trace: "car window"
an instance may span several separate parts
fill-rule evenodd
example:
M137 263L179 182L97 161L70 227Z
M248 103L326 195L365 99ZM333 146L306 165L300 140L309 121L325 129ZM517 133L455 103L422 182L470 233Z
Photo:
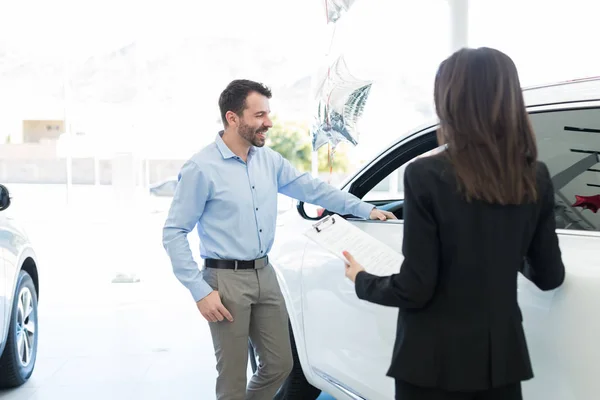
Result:
M600 214L598 210L600 203L600 108L548 112L532 114L531 119L537 138L539 159L547 165L553 180L555 192L557 229L565 229L595 231L600 230Z
M408 163L406 163L387 176L364 196L363 200L368 201L389 201L404 199L403 190L403 181L404 171Z
M538 146L538 158L548 166L555 187L556 215L557 229L564 229L590 231L600 231L600 169L600 108L589 108L587 109L565 110L534 113L530 115ZM403 175L408 162L399 167L383 179L364 196L363 200L377 202L389 202L403 199Z
M364 200L369 201L389 201L402 200L404 197L404 173L407 166L417 158L431 155L442 150L445 146L440 146L427 151L420 155L413 158L399 167L387 176L365 195Z

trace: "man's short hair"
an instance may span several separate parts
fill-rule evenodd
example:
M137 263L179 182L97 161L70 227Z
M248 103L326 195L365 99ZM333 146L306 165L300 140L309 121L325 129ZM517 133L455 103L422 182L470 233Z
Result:
M238 116L242 116L243 111L246 107L246 99L251 92L256 92L270 99L272 94L269 88L260 83L249 80L234 80L229 84L221 94L219 100L219 106L222 120L225 127L227 127L226 113L229 111L235 112Z

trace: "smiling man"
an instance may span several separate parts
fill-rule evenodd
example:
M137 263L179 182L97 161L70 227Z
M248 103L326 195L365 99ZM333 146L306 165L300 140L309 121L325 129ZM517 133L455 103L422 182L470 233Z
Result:
M269 118L271 91L262 84L247 80L234 80L221 94L219 103L224 129L216 135L215 142L196 153L182 168L176 190L163 231L163 244L170 258L175 275L190 291L200 312L209 323L217 362L218 377L216 387L217 400L264 400L272 398L291 370L293 364L289 337L286 307L275 273L267 257L273 243L277 216L277 199L279 193L343 214L351 214L359 217L384 220L394 218L393 214L381 211L351 195L297 170L278 153L264 146L272 122ZM200 240L200 252L205 266L200 271L192 256L187 236L196 225ZM247 385L248 337L260 358L260 367Z

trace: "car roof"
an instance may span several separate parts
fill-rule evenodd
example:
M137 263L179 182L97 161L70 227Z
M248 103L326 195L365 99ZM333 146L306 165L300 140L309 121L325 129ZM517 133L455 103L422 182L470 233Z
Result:
M526 87L523 88L524 99L527 107L532 107L555 104L561 104L576 103L594 101L600 101L600 76L571 80L549 84ZM434 118L417 127L409 132L397 138L381 150L373 159L360 169L366 168L370 163L379 158L408 137L414 134L439 125L439 120Z
M526 107L532 107L555 104L564 104L577 102L600 101L600 76L596 77L577 79L548 84L526 87L522 88ZM416 132L438 125L439 121L437 118L429 119L423 124L417 127L417 129L411 129L411 133ZM406 135L399 138L404 139Z
M600 100L600 76L588 78L577 79L545 85L541 85L523 88L523 93L527 107L576 102L582 102Z

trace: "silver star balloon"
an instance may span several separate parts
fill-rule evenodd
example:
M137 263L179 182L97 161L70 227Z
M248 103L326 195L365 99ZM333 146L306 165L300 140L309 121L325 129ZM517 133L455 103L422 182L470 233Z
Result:
M312 148L316 150L329 142L334 150L342 140L357 146L359 133L357 129L357 123L363 113L373 82L356 79L349 72L344 59L341 55L333 64L320 86L318 94L318 109L312 129Z
M328 23L331 22L335 23L342 15L345 12L349 9L356 0L324 0L325 10L326 10L327 18Z

